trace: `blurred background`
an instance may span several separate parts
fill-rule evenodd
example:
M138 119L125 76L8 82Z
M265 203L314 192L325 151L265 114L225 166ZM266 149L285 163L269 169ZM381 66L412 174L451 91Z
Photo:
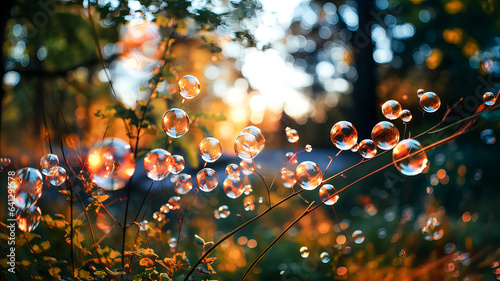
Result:
M133 111L153 97L151 117L139 144L139 159L151 149L165 146L166 140L160 124L161 115L169 108L182 106L176 83L183 76L189 74L199 78L202 93L183 104L189 114L206 112L184 137L171 143L168 151L185 157L187 172L194 177L203 164L197 153L197 145L207 135L221 140L223 157L210 166L218 172L221 186L226 165L239 162L233 150L234 139L245 126L254 125L263 130L267 148L254 160L258 170L269 183L287 160L285 154L312 145L312 152L298 154L298 161L313 160L323 169L338 151L332 144L329 136L332 125L346 119L357 128L359 140L370 138L371 128L384 118L380 109L385 100L395 99L412 112L413 118L409 124L393 120L401 133L416 135L440 121L447 108L462 98L446 125L472 114L482 103L483 93L500 91L500 3L493 0L368 0L350 1L265 0L126 1L111 0L57 1L3 0L0 4L0 34L3 39L0 74L2 78L0 156L10 158L13 166L6 167L2 175L2 189L5 193L6 171L27 166L38 167L39 159L49 151L49 138L57 155L64 149L69 164L78 172L82 156L106 134L133 142L133 129L120 118L102 118L116 113L118 109L106 107L115 104ZM260 262L247 279L320 280L330 279L349 280L499 280L500 234L498 203L500 193L497 172L499 149L495 134L499 131L500 114L491 112L482 116L470 132L458 140L428 152L431 167L422 175L407 178L392 167L343 192L334 208L326 206L301 220ZM255 174L244 179L252 185L253 193L236 200L227 199L220 187L211 193L198 194L185 221L179 247L193 263L202 251L194 243L194 233L211 242L267 208L265 187ZM245 269L274 238L308 206L306 202L319 201L316 190L289 201L272 213L237 234L216 250L215 279L231 280L242 275ZM390 156L368 163L331 182L337 189L391 161ZM48 189L39 203L43 212L68 213L65 199L54 189ZM138 159L136 170L137 181L132 193L131 209L136 210L150 184ZM419 108L418 89L438 93L442 103L440 110L434 114L425 113ZM169 198L170 180L159 186L144 217L154 223L152 215ZM336 173L362 160L358 153L345 151L333 162L327 175ZM177 217L169 213L166 222L154 224L159 232L178 235ZM102 228L103 243L115 248L121 232L109 226ZM271 195L274 203L291 193L279 176ZM123 218L123 206L118 198L126 197L125 191L109 193L117 202L109 206L110 213ZM296 129L299 136L298 145L287 142L285 127ZM420 143L427 145L452 134L447 132L422 138ZM171 254L168 243L159 239L154 247L157 253ZM226 219L213 218L220 205L227 205L231 213ZM430 234L423 230L429 218L437 218L439 224ZM43 224L36 230L49 240L52 235ZM242 211L243 204L252 201L256 210ZM187 206L195 194L182 195L182 202ZM308 247L310 256L302 258L300 247ZM352 234L357 230L362 230L362 241ZM76 188L84 189L73 176ZM4 219L7 211L3 207L0 213Z

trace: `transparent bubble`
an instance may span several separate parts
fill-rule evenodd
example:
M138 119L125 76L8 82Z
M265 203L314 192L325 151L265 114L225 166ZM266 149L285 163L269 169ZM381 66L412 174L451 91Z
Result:
M223 219L227 218L230 214L230 211L228 206L227 205L223 205L219 207L217 211L218 211L218 213L219 217Z
M147 231L149 229L148 222L147 220L144 220L140 222L140 231Z
M311 152L312 150L312 146L308 144L305 146L306 153L307 152Z
M172 158L173 165L171 173L174 174L178 174L182 172L184 170L185 166L185 161L183 157L179 155L173 155Z
M42 169L41 171L43 175L48 176L50 175L50 170L54 167L58 166L59 164L59 160L56 154L47 154L43 156L40 161L40 165Z
M251 160L242 160L239 165L240 165L241 171L243 174L247 175L251 175L255 170L255 165L253 161Z
M375 156L377 152L377 147L373 141L369 139L365 139L359 143L359 147L358 151L363 158L371 158Z
M326 203L323 203L327 205L332 205L336 203L338 201L339 197L338 195L332 196L336 191L334 187L330 184L324 184L319 190L319 196L322 201Z
M363 232L360 230L355 230L352 235L352 239L353 238L355 243L358 244L360 244L364 242L365 238Z
M129 65L132 68L141 70L150 65L151 65L162 56L164 48L162 44L162 37L159 31L159 26L154 22L148 22L145 20L134 24L127 24L127 28L121 39L123 45L124 57L128 58L134 61L136 63Z
M63 168L59 166L57 166L50 169L50 176L47 177L47 179L49 179L51 184L55 186L59 186L65 182L66 180L66 170Z
M312 190L321 184L322 178L322 172L318 165L311 161L304 161L297 166L295 173L295 178L297 183L304 189L308 190Z
M400 118L403 122L407 123L411 121L412 119L412 114L409 109L406 109L402 110L400 114Z
M199 152L203 160L207 162L212 163L216 161L221 157L222 153L222 149L220 143L218 139L212 137L208 137L201 141L199 145Z
M295 176L294 172L291 171L285 168L283 168L280 170L281 176L282 181L283 179L283 186L287 188L291 188L296 182Z
M35 168L27 167L28 168L23 168L17 171L13 177L9 177L8 187L10 190L14 190L14 205L18 208L24 210L30 207L36 203L42 194L42 189L43 185L41 173Z
M377 230L377 236L379 239L383 239L387 237L387 229L385 228L381 228Z
M246 195L250 195L253 191L252 186L248 184L246 186L245 184L243 188L244 190L244 194Z
M181 109L177 108L172 108L164 113L162 117L162 127L165 133L169 136L173 138L179 138L189 131L190 122L189 118L186 112Z
M286 127L285 129L286 135L288 142L292 143L296 143L299 139L299 137L298 132L294 129L289 128L291 127Z
M483 101L487 106L491 106L495 104L496 102L496 96L491 92L485 92L483 96Z
M421 97L425 92L425 90L423 89L418 89L417 92L417 97L420 98L421 98Z
M160 181L166 178L170 173L173 169L173 160L171 154L167 151L161 148L157 148L152 150L148 152L144 158L144 169L146 173L149 178L155 181Z
M237 156L242 159L246 160L250 160L254 158L260 152L259 147L260 147L258 142L255 136L251 134L247 133L243 133L238 136L235 140L234 145L234 149Z
M330 257L329 253L325 252L323 252L320 254L320 258L323 264L324 263L328 263L330 261Z
M29 207L23 210L24 209L18 209L15 214L18 226L19 229L24 232L30 232L32 231L38 226L41 219L42 214L40 208L35 205L33 205Z
M106 190L117 190L123 188L135 171L135 162L134 155L131 151L130 145L126 142L118 138L105 138L101 144L93 148L89 153L87 162L89 171L92 175L96 184Z
M219 179L217 174L216 171L210 168L204 168L198 172L196 177L197 183L200 189L201 190L205 192L209 192L216 188L218 184Z
M395 125L390 122L386 121L382 121L375 125L371 132L372 140L380 149L387 150L391 149L398 143L400 136L399 132Z
M491 129L485 129L480 133L480 137L482 141L486 144L491 145L495 144L496 140L496 136L494 131Z
M238 156L242 159L252 159L256 157L264 148L266 144L266 140L260 129L254 126L249 126L240 131L240 135L247 134L253 135L257 144L253 143L253 139L248 136L246 136L239 141L239 144L235 144L238 139L237 137L234 144L234 150ZM237 145L240 146L245 146L245 147L237 149ZM242 154L240 156L240 150Z
M402 107L400 103L394 100L387 100L382 106L382 112L385 117L390 120L393 120L398 119L401 113Z
M200 92L200 84L199 80L195 77L191 75L187 75L183 77L178 81L179 92L182 97L186 99L191 99L197 96Z
M255 209L255 205L251 202L246 202L245 201L244 206L245 211L253 211Z
M258 203L263 203L263 197L259 197L258 199Z
M355 143L351 149L352 152L357 152L359 149L359 145L357 142L356 145Z
M420 98L420 105L424 111L429 112L427 113L432 113L438 110L440 106L441 102L439 96L433 92L425 92Z
M182 195L187 193L192 189L193 185L191 175L185 173L181 173L177 175L177 178L174 184L174 189L177 193Z
M307 247L301 247L299 251L302 258L306 258L308 257L310 253Z
M226 167L225 172L228 178L233 179L239 178L240 176L240 169L238 165L234 164L230 164Z
M429 217L426 222L426 223L422 228L422 233L425 239L430 241L437 240L441 239L444 235L444 231L439 221L436 217Z
M243 194L244 191L243 186L242 180L238 178L236 179L232 179L228 178L224 180L223 184L223 188L226 195L230 198L235 199L239 197Z
M331 141L338 149L343 150L350 150L357 142L357 131L351 123L347 121L340 121L335 124L332 128L330 132Z
M393 161L397 161L411 154L415 154L399 162L394 164L399 171L403 174L408 176L412 176L420 174L427 167L428 163L428 159L426 154L419 142L415 140L411 139L405 139L397 144L397 145L393 150Z
M168 244L170 248L175 248L177 245L177 239L175 238L171 238L168 240Z
M296 164L298 162L295 153L291 152L288 152L285 154L286 158L286 163L292 164Z

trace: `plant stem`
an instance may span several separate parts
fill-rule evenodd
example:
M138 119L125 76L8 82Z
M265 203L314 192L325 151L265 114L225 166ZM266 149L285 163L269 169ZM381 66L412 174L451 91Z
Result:
M253 268L263 257L272 247L275 243L276 244L281 237L292 227L303 217L305 216L310 208L315 202L314 201L309 204L309 205L303 213L298 217L285 229L281 232L279 236L276 237L273 241L254 261L245 272L241 279L239 280L243 281L248 275Z

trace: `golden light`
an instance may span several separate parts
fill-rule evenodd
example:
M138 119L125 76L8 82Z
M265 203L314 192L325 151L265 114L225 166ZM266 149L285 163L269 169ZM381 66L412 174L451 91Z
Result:
M254 111L261 111L265 110L266 106L266 102L265 98L261 95L257 94L255 94L251 96L250 101L250 108Z

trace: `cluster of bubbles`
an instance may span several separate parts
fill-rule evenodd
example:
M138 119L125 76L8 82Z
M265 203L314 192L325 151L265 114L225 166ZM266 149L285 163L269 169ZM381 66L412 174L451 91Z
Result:
M15 215L19 229L24 232L29 232L35 229L39 224L41 217L41 209L35 205L42 196L43 184L43 175L45 175L47 183L57 186L61 185L67 180L66 170L59 166L59 160L56 154L46 154L40 159L41 173L37 168L27 167L17 170L11 177L9 174L8 189L13 191L13 203L16 208ZM11 162L9 158L2 158L1 163L4 167L8 166Z
M441 239L444 235L444 231L439 220L435 217L429 217L424 225L421 230L424 237L424 239L431 241L433 240L437 240Z
M224 219L228 217L230 215L230 211L228 206L227 205L223 205L218 208L218 209L214 211L214 217L217 219Z

